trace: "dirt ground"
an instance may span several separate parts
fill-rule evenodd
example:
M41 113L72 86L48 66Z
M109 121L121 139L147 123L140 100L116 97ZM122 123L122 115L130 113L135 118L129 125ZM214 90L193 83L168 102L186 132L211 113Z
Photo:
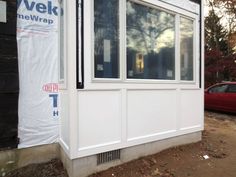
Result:
M5 175L7 176L4 177L68 177L67 173L62 164L58 159L54 159L49 162L40 164L35 164L29 165L25 167L15 170Z
M116 167L111 168L103 172L91 175L90 177L236 177L236 115L229 115L209 112L205 112L205 130L203 133L203 140L200 142L188 145L172 148L153 155L138 159ZM37 165L32 165L19 170L14 171L7 175L7 177L67 177L67 175L61 164L58 160L54 160L48 163ZM205 155L209 156L209 159L203 159Z
M166 150L154 155L143 158L115 167L103 172L92 175L89 177L236 177L236 116L207 112L205 114L205 130L203 133L203 139L201 142L193 144L177 147ZM210 159L204 159L203 155L208 155Z

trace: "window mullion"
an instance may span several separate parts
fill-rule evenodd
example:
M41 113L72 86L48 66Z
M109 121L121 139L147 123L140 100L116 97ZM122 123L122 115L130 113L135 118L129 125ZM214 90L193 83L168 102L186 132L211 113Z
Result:
M195 18L194 25L193 42L193 54L194 58L193 56L194 70L193 68L194 76L194 82L195 80L197 84L198 83L200 82L199 76L200 78L199 73L201 71L197 70L200 68L200 51L198 47L199 45L200 47L199 43L200 41L199 36L201 36L197 34L200 34L199 30L199 26L200 20L197 18Z
M180 15L178 14L176 14L175 19L175 50L176 48L175 53L175 80L179 82L180 82L181 79L180 78L181 73L180 56Z
M123 82L125 80L126 76L126 1L122 0L119 0L119 45L120 43L119 48L120 52L119 54L119 58L120 70L119 68L120 74L120 78Z

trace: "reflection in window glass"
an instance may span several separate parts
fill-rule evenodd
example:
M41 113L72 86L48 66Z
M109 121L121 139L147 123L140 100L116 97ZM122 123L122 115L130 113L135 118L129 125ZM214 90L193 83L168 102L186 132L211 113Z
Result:
M230 84L227 92L232 93L236 93L236 84L234 85L232 84L231 86Z
M60 25L60 33L59 31L60 38L59 36L60 42L59 40L60 44L60 70L59 75L60 81L63 81L65 76L64 75L64 13L63 15L64 1L62 0L58 1L60 2L60 8L61 6L60 15L60 19L59 17L60 23L59 21Z
M119 0L94 0L94 50L95 64L94 68L95 74L95 78L119 78L119 53L118 32L119 27L118 22L118 12Z
M210 89L209 92L210 93L223 93L227 90L228 86L229 85L219 85L221 86L216 86Z
M127 0L127 78L142 79L156 79L175 80L175 16L161 10L144 6Z
M193 25L193 21L188 19L184 18L181 17L180 22L180 46L181 64L181 80L184 80L189 81L193 80L193 30L194 32Z

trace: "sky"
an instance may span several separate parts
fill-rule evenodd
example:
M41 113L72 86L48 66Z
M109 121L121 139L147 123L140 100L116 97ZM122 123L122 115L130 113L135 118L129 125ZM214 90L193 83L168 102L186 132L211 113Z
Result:
M206 4L206 1L208 0L204 0L205 3L204 8L204 15L205 17L208 16L208 13L210 9L209 8ZM228 26L227 19L223 16L221 20L221 24L224 26ZM215 9L217 13L217 9L215 7Z

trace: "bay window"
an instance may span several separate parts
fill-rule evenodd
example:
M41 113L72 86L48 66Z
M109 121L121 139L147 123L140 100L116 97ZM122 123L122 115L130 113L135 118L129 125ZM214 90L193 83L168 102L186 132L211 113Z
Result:
M127 0L125 4L123 0L94 0L94 66L94 78L99 80L106 79L117 79L122 81L137 80L150 80L189 81L195 81L195 61L194 57L195 53L194 42L196 23L196 15L192 14L189 16L182 13L178 13L178 8L171 10L164 9L156 4L145 3L145 1L131 0Z

